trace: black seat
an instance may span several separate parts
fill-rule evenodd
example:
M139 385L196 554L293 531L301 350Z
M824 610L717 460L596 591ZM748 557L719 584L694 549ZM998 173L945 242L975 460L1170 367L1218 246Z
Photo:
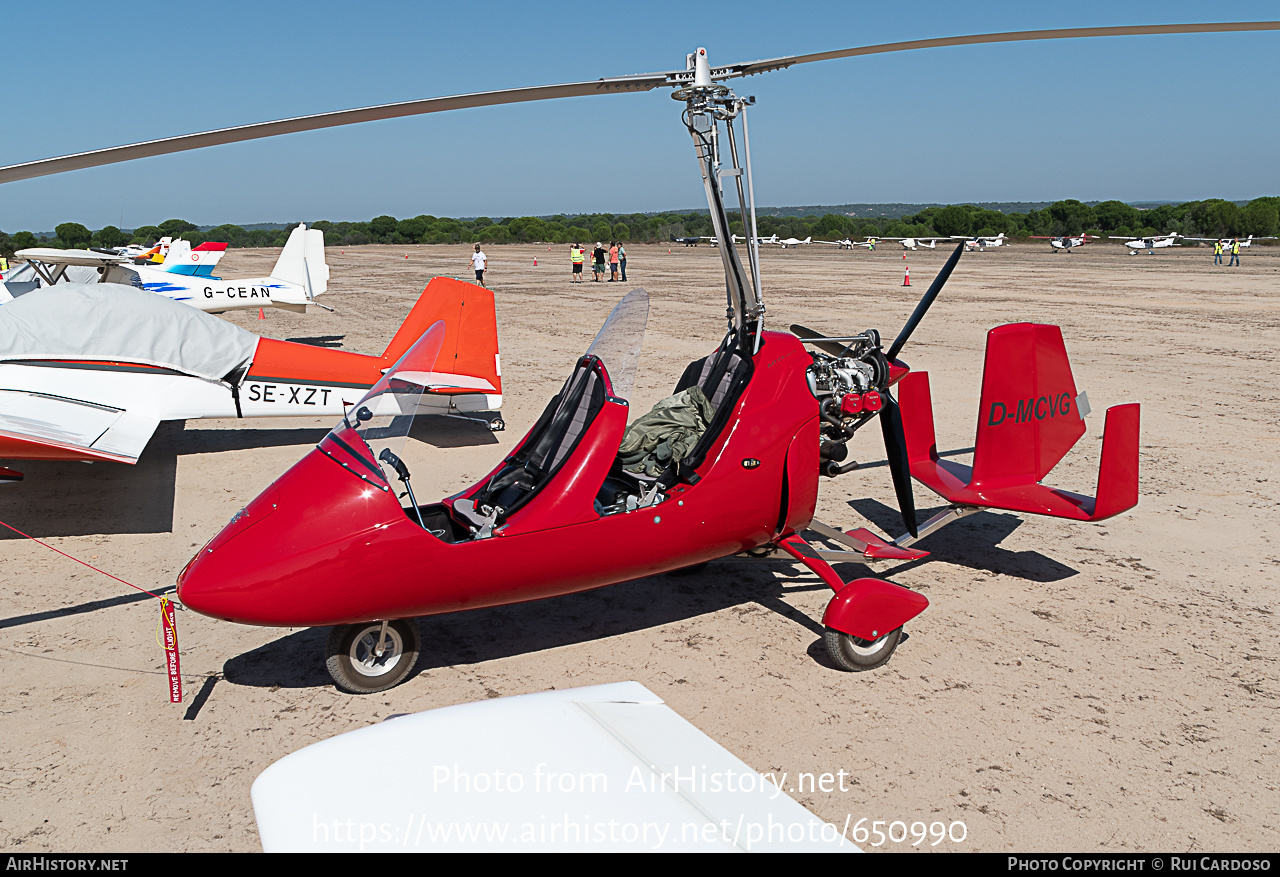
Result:
M561 391L551 400L525 442L475 497L476 510L497 509L496 521L502 520L529 502L551 479L570 456L605 404L605 384L603 364L596 356L583 356Z
M676 386L675 394L696 385L701 389L715 410L712 421L696 445L684 459L661 477L664 486L670 486L678 480L697 481L694 470L704 462L706 455L728 422L735 406L753 373L754 367L752 359L741 352L736 335L729 333L715 353L689 364Z

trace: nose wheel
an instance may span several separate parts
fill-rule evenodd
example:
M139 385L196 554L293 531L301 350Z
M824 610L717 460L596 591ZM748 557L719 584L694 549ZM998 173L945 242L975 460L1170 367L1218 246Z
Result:
M416 623L412 618L388 621L384 637L383 622L377 621L332 627L326 646L326 667L338 688L349 693L362 694L385 691L404 681L413 670L419 656L420 642Z
M833 662L841 669L849 671L859 671L877 668L887 662L895 650L902 636L902 628L900 627L875 640L865 640L827 627L825 633L825 646Z

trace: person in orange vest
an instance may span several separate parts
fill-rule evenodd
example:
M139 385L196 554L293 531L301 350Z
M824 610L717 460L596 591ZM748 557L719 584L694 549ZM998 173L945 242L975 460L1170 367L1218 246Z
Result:
M579 243L573 243L570 248L570 252L572 267L572 283L580 283L582 279L582 273L584 261L584 251Z

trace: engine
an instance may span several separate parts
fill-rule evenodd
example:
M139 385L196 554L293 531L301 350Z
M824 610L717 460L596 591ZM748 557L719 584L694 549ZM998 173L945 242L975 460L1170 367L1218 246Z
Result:
M847 444L857 429L874 417L884 406L883 392L888 383L888 364L881 349L879 333L875 330L868 330L857 335L839 339L823 339L818 348L811 351L813 361L806 371L806 377L810 390L819 403L822 421L820 454L823 473L832 476L856 469L857 462L841 465L848 455Z

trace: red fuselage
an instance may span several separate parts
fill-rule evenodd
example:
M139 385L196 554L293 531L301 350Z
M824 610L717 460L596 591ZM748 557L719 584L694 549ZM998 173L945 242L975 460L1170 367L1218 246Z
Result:
M665 501L648 508L601 516L594 502L615 459L628 419L628 404L610 397L552 480L487 538L445 541L430 534L398 504L394 490L382 489L342 467L341 452L321 445L284 474L198 553L179 576L179 599L202 614L242 623L279 626L323 626L429 615L562 595L652 575L767 545L808 525L815 512L819 463L819 406L807 386L804 372L812 359L793 335L769 331L754 359L754 370L729 419L693 477L670 488ZM482 489L489 477L443 504L442 511Z

